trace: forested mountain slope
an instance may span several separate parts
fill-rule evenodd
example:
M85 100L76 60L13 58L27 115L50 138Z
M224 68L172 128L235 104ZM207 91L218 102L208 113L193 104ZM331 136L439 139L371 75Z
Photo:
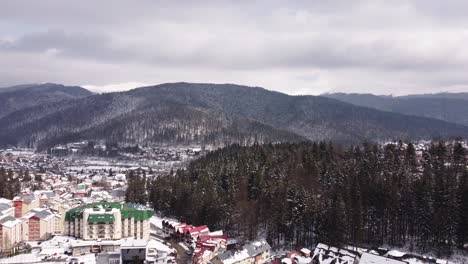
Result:
M260 234L265 236L272 245L296 248L312 246L319 242L335 245L345 244L364 245L372 247L409 245L423 252L431 251L440 254L448 254L456 247L460 247L468 242L468 176L466 151L460 142L450 143L438 142L431 145L418 157L413 145L396 144L380 145L367 144L343 150L326 143L279 144L256 145L249 147L231 146L218 150L190 163L186 170L181 170L173 175L159 177L148 184L149 202L164 215L176 217L182 221L196 225L207 224L211 227L226 230L230 235L247 237L252 240ZM135 175L129 182L129 192L138 193L142 179ZM128 196L132 199L143 199L139 202L146 202L146 197Z
M319 96L292 96L255 87L250 87L228 84L169 83L154 86L139 88L126 92L118 93L98 94L70 101L47 103L17 111L0 119L0 145L22 145L36 147L47 147L59 143L88 139L97 140L109 140L123 143L214 144L222 145L234 143L247 144L273 142L312 140L334 140L347 143L366 140L413 139L459 136L468 136L468 127L428 118L422 118L375 110L350 104Z
M24 85L2 88L0 88L0 117L2 117L19 110L35 106L37 106L54 102L85 97L93 94L93 93L81 87L75 86L66 86L58 84L48 83L43 84L38 84Z
M385 96L378 96L370 94L354 94L336 93L334 94L325 94L324 96L353 104L355 105L368 107L386 111L410 115L440 119L449 122L456 123L468 126L468 94L461 93L457 94L443 93L439 94L415 95L397 97Z

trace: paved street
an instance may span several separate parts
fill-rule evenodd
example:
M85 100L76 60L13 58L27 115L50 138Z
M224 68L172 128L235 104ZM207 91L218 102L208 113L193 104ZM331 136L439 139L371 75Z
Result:
M177 258L177 263L179 264L183 264L192 263L192 257L186 254L186 250L176 242L171 240L171 241L168 242L177 250L178 257Z
M173 240L168 241L168 242L172 247L176 249L177 253L177 263L180 264L185 264L192 263L192 256L190 256L186 254L186 250L175 241ZM155 232L151 232L151 237L155 238L162 241L165 241L163 234L163 231L155 225L151 223L151 229Z

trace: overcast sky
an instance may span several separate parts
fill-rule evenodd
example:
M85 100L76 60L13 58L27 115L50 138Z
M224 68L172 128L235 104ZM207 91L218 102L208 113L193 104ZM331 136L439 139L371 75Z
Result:
M369 92L377 94L403 94L445 91L468 91L468 0L381 0L343 0L265 1L241 0L223 1L89 0L70 1L58 0L1 0L0 5L0 87L28 83L54 82L70 85L82 85L98 91L114 91L145 85L179 81L221 83L233 83L258 86L291 94L318 94L328 92Z

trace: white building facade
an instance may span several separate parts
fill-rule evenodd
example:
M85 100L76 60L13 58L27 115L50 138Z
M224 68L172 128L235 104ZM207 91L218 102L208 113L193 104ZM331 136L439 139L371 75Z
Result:
M120 203L115 203L101 202L81 206L68 211L65 215L65 227L64 234L80 238L86 240L113 240L127 238L143 239L145 240L149 239L150 229L150 219L152 215L152 211L136 205Z

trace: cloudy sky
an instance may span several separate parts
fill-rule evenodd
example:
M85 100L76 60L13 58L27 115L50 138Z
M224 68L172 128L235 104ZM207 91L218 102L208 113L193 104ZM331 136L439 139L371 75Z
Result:
M0 87L18 84L49 82L86 86L97 91L115 91L144 85L178 81L245 84L293 94L318 94L326 92L370 92L378 94L402 94L447 91L468 91L468 1L464 0L352 0L254 1L250 0L222 1L93 0L66 1L62 0L1 0L0 5Z

